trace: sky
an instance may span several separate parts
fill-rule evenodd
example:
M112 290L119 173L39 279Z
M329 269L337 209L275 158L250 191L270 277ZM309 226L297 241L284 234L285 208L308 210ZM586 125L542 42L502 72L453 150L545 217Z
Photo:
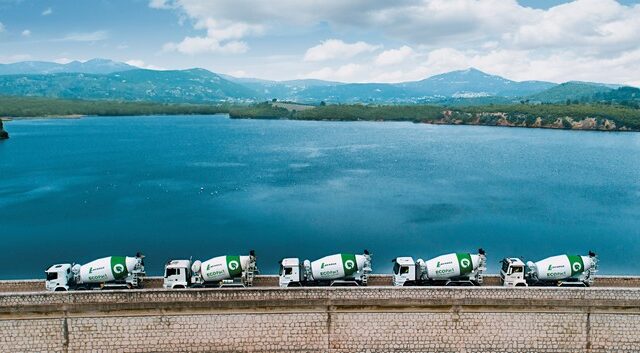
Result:
M61 62L106 58L150 69L183 69L197 67L240 77L252 77L277 80L311 78L347 82L397 82L418 80L440 73L472 67L515 80L541 80L559 82L573 80L640 85L640 0L372 0L113 0L0 0L0 63L34 60Z

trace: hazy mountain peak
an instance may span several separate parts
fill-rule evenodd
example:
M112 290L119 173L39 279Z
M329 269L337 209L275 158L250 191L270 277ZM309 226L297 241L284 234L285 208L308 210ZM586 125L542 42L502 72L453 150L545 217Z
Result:
M43 74L66 73L108 74L113 72L130 70L137 68L128 64L107 59L96 58L83 62L75 60L65 64L41 61L28 61L5 64L0 64L0 75L29 74Z

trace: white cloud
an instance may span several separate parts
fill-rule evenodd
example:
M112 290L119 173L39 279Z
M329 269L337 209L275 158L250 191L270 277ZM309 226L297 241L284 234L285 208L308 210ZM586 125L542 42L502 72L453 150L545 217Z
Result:
M53 60L53 62L60 64L67 64L73 61L73 60L70 59L65 57L61 57L63 58L58 58Z
M247 73L243 70L236 70L229 73L232 76L240 78L247 77Z
M329 67L325 67L319 70L313 71L302 77L309 78L328 80L333 80L349 82L358 81L358 78L362 76L362 73L365 68L359 64L352 63L343 65L335 69Z
M56 41L61 41L84 42L93 42L106 40L109 36L107 31L99 30L101 31L87 32L70 33L63 37L55 40Z
M29 60L32 59L31 55L27 54L14 54L12 55L0 55L0 63L12 63L16 62Z
M164 68L159 66L148 64L147 65L144 61L135 59L133 59L125 61L126 64L140 68L151 70L167 70Z
M47 16L52 14L53 13L53 9L50 7L46 9L40 14L43 16Z
M0 22L0 33L5 32L6 28L2 22Z
M22 31L21 34L24 37L30 37L31 35L31 31L27 29L26 29Z
M348 59L365 52L372 52L382 47L378 45L372 45L361 41L354 43L345 43L344 41L336 39L330 39L325 41L320 44L310 48L306 52L304 58L305 61L323 61L335 59Z
M392 65L399 64L416 54L412 48L405 45L397 49L393 49L384 51L377 56L375 60L376 65L384 66L385 65Z
M205 19L195 24L195 29L206 29L207 33L206 36L186 37L179 43L165 43L163 47L163 51L175 51L191 55L203 53L221 53L232 54L245 53L249 48L246 42L238 40L246 36L261 34L263 30L262 26L243 23L232 23L225 21L218 21L211 19Z
M171 9L190 20L196 30L207 30L206 36L185 38L181 43L167 43L168 48L188 53L205 52L243 52L248 49L244 39L252 35L267 35L285 28L292 33L313 29L319 24L327 24L332 33L361 33L367 41L348 43L335 39L308 49L304 56L305 61L296 65L298 71L290 74L298 77L302 71L327 79L342 79L349 77L359 81L395 81L422 78L426 75L474 66L488 72L516 79L539 79L562 81L574 79L630 83L637 82L640 63L637 52L640 47L640 4L624 5L614 0L577 0L546 9L535 9L522 6L515 0L322 0L275 0L271 1L231 0L202 1L198 0L150 0L149 7ZM374 40L379 43L398 42L406 45L377 54L368 43ZM334 66L326 65L326 60L347 59L352 67L339 62ZM235 48L223 49L228 42L235 42ZM247 74L258 77L262 71L254 71ZM241 28L259 28L259 31L248 31Z
M157 9L171 9L175 7L171 5L169 1L163 0L150 0L149 3L149 7Z
M175 51L191 55L203 53L218 53L235 54L247 52L248 48L245 42L239 41L229 41L223 44L213 38L207 37L185 37L181 43L166 43L163 47L163 51Z

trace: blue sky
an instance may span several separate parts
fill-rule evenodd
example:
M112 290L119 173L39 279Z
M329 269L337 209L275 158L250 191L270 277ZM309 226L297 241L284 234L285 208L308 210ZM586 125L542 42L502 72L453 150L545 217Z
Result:
M559 82L570 80L596 81L640 85L640 0L582 0L572 1L550 0L349 0L275 0L271 1L237 0L172 0L90 1L0 0L0 63L30 60L39 60L63 62L101 57L126 62L142 67L160 69L177 69L200 67L227 74L273 79L315 78L351 82L394 82L419 79L438 73L471 67L517 80L535 79Z

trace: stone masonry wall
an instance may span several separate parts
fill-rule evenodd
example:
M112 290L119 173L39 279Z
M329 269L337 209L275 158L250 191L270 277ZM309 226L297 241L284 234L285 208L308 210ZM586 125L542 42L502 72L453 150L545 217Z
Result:
M624 288L412 288L368 287L364 288L295 288L287 289L265 288L238 289L94 291L67 293L0 293L0 352L323 352L336 353L376 352L640 352L640 289Z

